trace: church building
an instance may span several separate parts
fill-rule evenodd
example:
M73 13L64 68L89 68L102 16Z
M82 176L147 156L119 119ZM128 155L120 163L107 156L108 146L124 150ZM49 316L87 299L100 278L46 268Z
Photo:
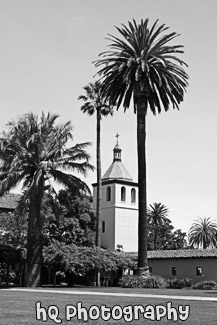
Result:
M113 151L113 161L108 169L102 178L101 223L102 221L101 234L101 247L106 248L116 249L121 245L129 258L136 263L132 270L128 269L125 270L126 274L130 274L137 265L138 239L138 184L134 182L121 160L121 149L117 141ZM159 275L165 278L190 278L194 283L207 280L215 280L217 283L217 249L184 249L180 250L148 251L148 261L151 274ZM97 183L93 184L93 201L94 209L96 209L96 203Z
M101 228L101 246L104 248L108 248L117 249L120 244L125 252L138 252L138 184L134 182L121 160L121 149L117 141L117 142L113 150L113 161L112 163L102 178L102 185L101 218L102 223ZM94 209L96 209L96 201L97 185L96 182L93 186L93 201Z

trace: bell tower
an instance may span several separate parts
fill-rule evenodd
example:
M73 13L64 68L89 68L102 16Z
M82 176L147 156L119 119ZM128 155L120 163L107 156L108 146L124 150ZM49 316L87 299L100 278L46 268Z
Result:
M122 150L119 145L118 140L119 135L117 133L116 137L117 139L116 144L113 150L113 161L102 178L102 199L101 208L102 206L101 217L102 224L101 227L101 246L104 248L109 248L116 249L118 245L122 245L125 252L138 252L138 184L134 182L132 178L126 169L122 162L121 155ZM93 186L93 200L94 208L96 208L96 182Z

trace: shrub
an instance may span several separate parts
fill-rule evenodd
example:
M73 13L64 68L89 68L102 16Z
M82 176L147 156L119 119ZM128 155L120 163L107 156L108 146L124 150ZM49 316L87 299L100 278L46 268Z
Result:
M211 280L209 281L205 281L199 282L192 286L192 289L203 290L210 290L217 289L217 283L215 281Z
M138 276L123 276L119 281L118 286L125 288L166 288L167 284L167 282L163 277L155 275L146 277Z
M191 287L193 283L194 282L190 279L188 278L172 278L167 280L168 288L177 289L181 289L187 287Z

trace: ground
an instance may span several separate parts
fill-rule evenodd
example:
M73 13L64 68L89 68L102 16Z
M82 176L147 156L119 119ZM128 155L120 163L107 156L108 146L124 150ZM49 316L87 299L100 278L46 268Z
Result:
M88 317L91 309L94 317L96 309L100 310L101 306L111 307L110 312L116 311L116 318L122 314L121 319L103 321L102 319L94 320L89 319L84 323L89 324L153 324L157 323L164 324L175 324L198 325L202 324L211 325L216 325L216 315L217 291L178 290L140 289L102 288L77 288L67 289L57 288L21 289L0 289L0 325L28 325L43 324L46 319L36 320L36 309L41 319L43 314L47 319L46 324L80 324L85 322L82 320L78 321L78 314L69 320L64 319L73 315L75 310L75 306L79 308L79 301L81 308L86 307ZM137 315L133 312L132 306L141 306L146 310L145 318L140 312L138 321L134 319L129 322L132 315ZM190 305L189 315L188 319L184 321L180 320L179 307L183 311L187 311L186 306ZM80 316L84 317L85 313L83 309ZM58 307L56 309L53 307L48 311L50 305ZM40 311L39 307L45 308L44 311ZM168 320L169 314L171 314L171 320ZM155 317L154 321L148 317ZM177 314L178 320L174 320ZM120 306L126 308L121 310ZM108 312L104 314L108 317ZM183 317L187 316L183 312ZM157 317L161 317L158 322ZM51 319L46 315L49 314ZM165 316L162 315L165 311ZM153 309L155 313L152 313Z

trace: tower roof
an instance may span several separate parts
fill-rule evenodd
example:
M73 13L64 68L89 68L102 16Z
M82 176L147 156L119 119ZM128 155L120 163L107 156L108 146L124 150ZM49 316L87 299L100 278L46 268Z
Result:
M104 175L103 174L102 180L120 179L131 181L133 181L132 177L130 175L121 161L114 161L110 166Z
M116 136L117 138L117 142L113 150L113 161L112 163L104 175L103 174L102 180L111 180L116 179L129 181L133 181L132 177L130 175L123 164L121 160L121 151L122 151L118 143L118 135L119 137L118 133Z

